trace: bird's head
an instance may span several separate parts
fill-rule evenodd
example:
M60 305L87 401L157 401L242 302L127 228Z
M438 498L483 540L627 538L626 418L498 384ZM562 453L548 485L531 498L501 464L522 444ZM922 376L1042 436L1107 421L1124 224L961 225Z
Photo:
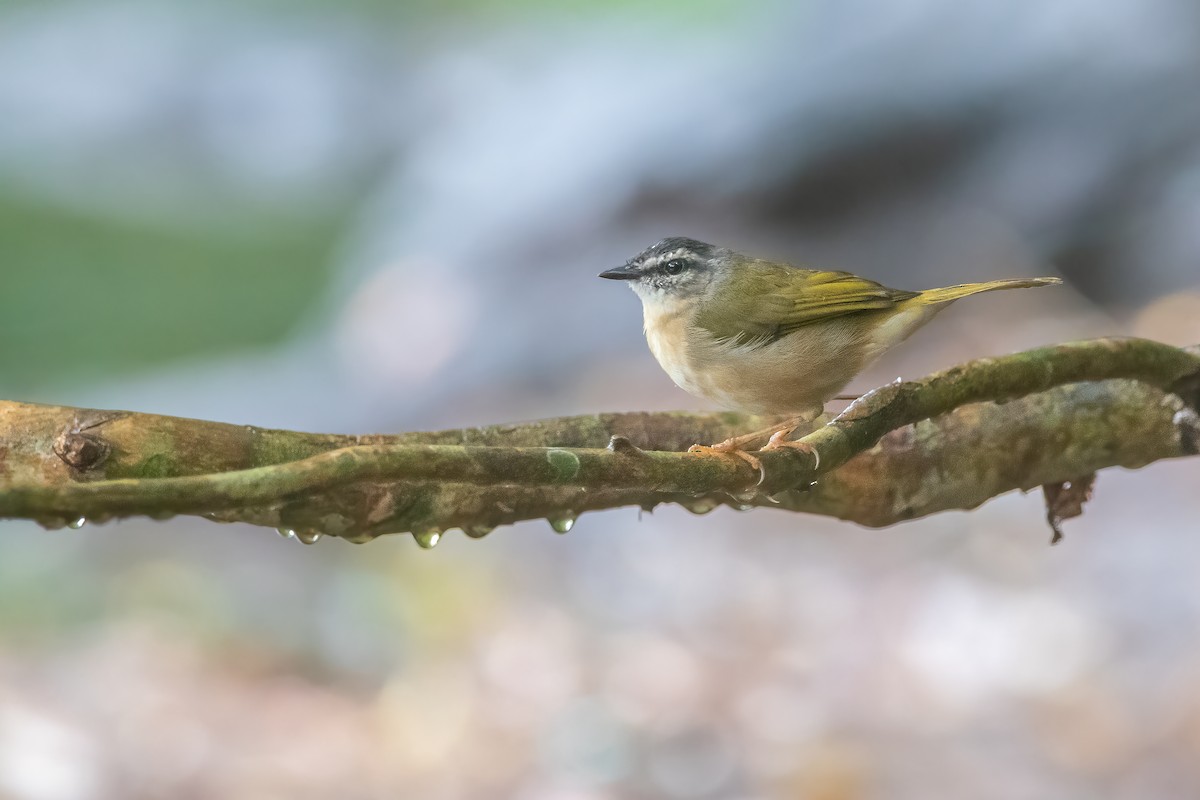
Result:
M647 306L674 306L702 301L732 272L736 257L733 251L683 237L670 237L662 240L646 249L622 266L602 272L599 277L616 280L625 280Z

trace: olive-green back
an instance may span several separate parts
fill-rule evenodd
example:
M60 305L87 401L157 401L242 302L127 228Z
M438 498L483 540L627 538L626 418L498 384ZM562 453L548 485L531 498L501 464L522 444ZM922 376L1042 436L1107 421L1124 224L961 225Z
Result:
M695 323L720 340L759 346L771 343L804 326L844 316L888 309L902 301L917 296L917 292L896 290L846 272L807 270L759 260L733 266L732 275L718 288L715 299L707 300L695 318Z

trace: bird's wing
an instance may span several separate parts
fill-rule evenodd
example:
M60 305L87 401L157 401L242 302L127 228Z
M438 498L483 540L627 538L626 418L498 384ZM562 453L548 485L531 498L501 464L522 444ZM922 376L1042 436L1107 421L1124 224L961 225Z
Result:
M756 269L738 276L736 291L722 292L723 298L733 298L717 307L711 301L696 317L696 324L707 330L717 339L736 343L761 345L772 342L804 326L857 313L887 309L919 293L891 289L877 283L846 272L805 270L781 267Z

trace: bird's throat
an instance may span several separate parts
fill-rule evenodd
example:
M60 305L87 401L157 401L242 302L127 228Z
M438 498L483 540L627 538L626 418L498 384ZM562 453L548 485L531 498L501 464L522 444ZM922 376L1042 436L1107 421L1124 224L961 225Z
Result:
M667 300L655 302L644 302L644 328L649 346L656 359L676 384L689 391L690 375L688 346L691 334L687 303Z

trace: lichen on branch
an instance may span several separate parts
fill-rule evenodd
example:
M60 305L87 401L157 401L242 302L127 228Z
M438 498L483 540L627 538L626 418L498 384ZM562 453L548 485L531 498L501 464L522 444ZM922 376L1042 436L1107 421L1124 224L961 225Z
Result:
M845 412L802 437L820 459L793 450L761 451L762 475L738 458L686 453L687 446L762 428L775 420L736 414L644 413L589 415L464 430L361 436L310 434L152 415L0 402L0 516L36 519L48 526L137 515L163 518L182 513L276 527L308 542L326 534L361 542L392 532L412 532L421 544L433 545L445 529L456 527L478 536L501 524L541 517L561 532L583 511L632 505L650 508L668 501L701 513L723 503L742 508L762 506L824 514L876 527L953 508L971 508L1004 491L1065 483L1109 466L1139 467L1156 460L1194 454L1200 435L1200 352L1137 339L1104 339L1048 347L966 364L914 381L886 385L855 401Z

